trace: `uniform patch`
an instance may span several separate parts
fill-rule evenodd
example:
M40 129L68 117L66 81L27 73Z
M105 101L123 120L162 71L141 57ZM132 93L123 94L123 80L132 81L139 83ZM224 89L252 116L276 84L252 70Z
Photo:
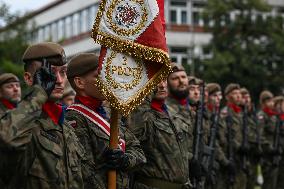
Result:
M75 120L71 120L73 121L68 121L68 124L74 128L78 127L77 126L77 121Z
M58 136L54 134L41 130L40 129L40 134L49 140L57 144L61 143L60 142Z

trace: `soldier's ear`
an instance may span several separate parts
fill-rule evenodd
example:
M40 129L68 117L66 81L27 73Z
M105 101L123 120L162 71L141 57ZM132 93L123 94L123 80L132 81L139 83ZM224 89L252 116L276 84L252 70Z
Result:
M32 86L33 84L33 75L29 72L24 72L24 78L25 82L28 86Z
M83 78L81 77L74 77L74 83L76 87L77 88L81 90L84 89L85 86L85 82Z

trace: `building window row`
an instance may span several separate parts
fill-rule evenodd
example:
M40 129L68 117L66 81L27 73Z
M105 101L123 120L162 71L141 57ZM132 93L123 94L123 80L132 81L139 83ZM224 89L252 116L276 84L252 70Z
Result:
M46 25L38 27L31 35L31 42L36 43L34 42L50 41L59 42L57 41L62 41L69 38L79 35L79 34L91 31L96 15L98 7L98 4L94 4L94 5L72 14L55 21Z

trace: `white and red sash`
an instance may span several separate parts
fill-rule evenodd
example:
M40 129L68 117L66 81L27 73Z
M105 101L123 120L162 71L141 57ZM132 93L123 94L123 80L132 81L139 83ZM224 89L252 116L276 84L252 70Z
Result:
M96 112L81 104L72 104L67 108L67 112L68 110L72 110L75 111L89 119L90 121L96 125L108 136L110 136L110 124L98 114ZM119 146L125 153L125 146L126 148L125 140L123 140L120 136L119 138Z

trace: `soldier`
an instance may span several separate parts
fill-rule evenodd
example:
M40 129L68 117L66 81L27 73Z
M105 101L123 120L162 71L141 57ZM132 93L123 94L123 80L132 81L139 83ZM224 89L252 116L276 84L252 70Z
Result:
M262 145L263 153L264 154L262 168L263 166L263 174L264 178L263 189L276 189L277 180L278 172L278 168L277 161L274 161L274 159L277 159L278 154L277 149L274 148L275 131L277 118L276 115L277 114L274 110L274 107L273 94L269 91L266 90L261 92L260 96L260 100L261 109L258 113L257 115L259 124L259 127L264 129L263 130L262 135L265 141Z
M81 174L81 161L84 157L84 151L71 127L62 118L62 107L54 103L61 98L63 94L64 84L66 80L66 67L65 54L63 48L55 43L45 42L29 46L23 55L24 67L25 71L24 76L25 81L31 89L27 96L24 97L22 102L13 110L7 112L1 117L0 124L0 147L2 152L6 152L1 156L1 173L5 172L5 180L6 185L0 188L20 188L27 189L50 188L56 189L77 188L83 188L83 182Z
M95 54L89 53L82 53L71 59L68 65L67 72L68 79L71 85L76 92L75 103L67 108L66 119L72 124L79 139L83 145L87 153L87 160L88 164L83 169L84 188L88 188L103 189L107 188L107 172L111 169L117 170L117 189L125 189L130 188L129 183L129 171L142 163L145 163L146 159L138 141L134 135L127 128L122 126L120 127L119 142L119 148L115 149L109 149L109 132L110 128L108 116L102 106L102 103L105 98L99 91L97 87L98 69L98 58Z
M0 116L8 110L14 109L20 101L21 99L21 89L20 82L18 78L18 77L11 73L5 73L0 75Z
M262 128L258 125L257 124L257 119L255 109L249 91L245 88L241 88L241 92L242 96L241 105L243 109L243 124L246 124L247 132L246 134L247 136L249 151L248 157L250 162L250 168L246 170L248 175L247 184L247 188L253 188L257 185L260 186L264 183L260 180L257 178L262 177L261 168L260 170L261 163L262 149L261 145L263 142L262 136L261 138Z
M281 152L281 159L279 164L279 168L277 184L277 189L279 189L284 188L284 179L283 181L284 175L284 156L283 152L284 144L284 96L278 96L273 99L274 101L274 108L277 112L278 114L278 118L280 122L280 143L282 151Z
M142 148L145 153L147 161L141 168L135 172L135 180L134 189L150 189L154 188L159 189L171 188L176 189L186 188L188 179L188 158L184 158L188 155L181 149L187 149L186 143L183 143L179 138L177 125L174 125L168 114L167 107L165 103L168 94L167 87L167 81L161 81L152 96L152 100L149 109L142 108L142 113L132 115L132 118L136 124L131 127L134 133L143 145Z
M193 111L195 111L197 107L196 107L198 102L200 99L200 85L202 81L199 79L193 76L189 76L188 79L189 77L189 87L188 85L189 90L189 94L188 99L189 97L189 102Z
M210 142L213 132L212 128L213 124L216 124L216 140L214 152L215 155L213 165L210 165L213 170L208 172L209 179L211 179L212 180L207 180L205 187L206 189L209 188L214 188L219 189L219 182L223 183L224 179L224 172L223 168L228 165L228 161L219 143L220 143L219 138L220 138L219 133L219 127L224 127L220 121L220 108L222 97L223 99L221 88L219 84L215 83L210 83L205 86L207 87L206 88L208 93L208 101L206 105L206 111L209 122L209 127L210 132L208 141L208 145L210 146ZM217 122L218 123L213 123L213 122ZM221 168L220 166L222 166L222 170Z
M244 171L242 168L247 165L247 161L243 162L242 158L245 153L247 153L246 149L242 149L242 117L242 110L240 106L241 104L241 95L240 88L239 84L231 83L225 89L225 95L227 102L226 106L222 109L221 114L221 120L223 127L220 127L220 143L229 161L228 165L226 167L227 174L226 175L227 179L224 179L226 185L230 187L235 189L239 189L246 188L246 176ZM226 188L224 185L219 188Z
M186 74L185 69L180 65L173 63L171 64L173 72L169 74L167 81L169 93L169 97L166 100L165 104L167 104L169 117L176 129L178 142L181 144L183 153L184 160L185 164L182 165L184 172L184 178L189 178L189 171L185 171L189 166L189 162L192 158L193 144L193 116L189 106L188 97L188 78ZM200 166L199 162L195 162L195 167L189 168L191 176L200 176ZM187 183L187 179L182 182Z

